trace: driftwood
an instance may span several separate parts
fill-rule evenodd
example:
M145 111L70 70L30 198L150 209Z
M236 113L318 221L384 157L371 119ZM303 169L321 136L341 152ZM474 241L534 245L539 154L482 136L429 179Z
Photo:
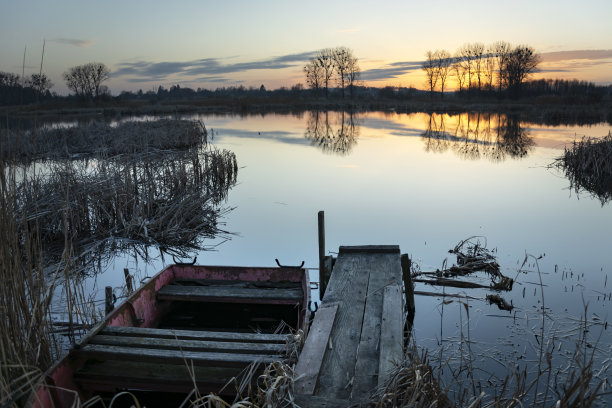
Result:
M486 299L489 303L490 304L495 304L501 310L503 310L512 311L514 307L512 304L508 304L503 298L497 295L488 295L487 294Z

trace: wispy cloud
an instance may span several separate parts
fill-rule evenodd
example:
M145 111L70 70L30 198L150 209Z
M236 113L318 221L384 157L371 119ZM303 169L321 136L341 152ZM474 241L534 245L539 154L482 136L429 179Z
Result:
M140 61L121 62L113 73L113 77L129 76L127 80L132 82L161 81L176 76L187 78L197 76L201 76L205 82L225 82L229 80L224 75L255 70L275 70L293 67L302 64L315 55L316 51L307 52L277 56L268 59L248 62L226 63L223 59L213 58L207 58L189 61L168 61L164 62Z
M58 38L60 39L55 39L51 41L62 44L70 45L83 48L87 47L90 45L94 44L95 41L93 40L69 39L71 38Z
M369 81L387 80L396 78L415 70L420 70L422 65L422 61L401 61L388 64L381 68L375 68L362 71L361 75L361 79Z
M612 59L612 48L607 50L578 50L562 51L541 53L543 63L544 62L553 62L573 60L593 60Z

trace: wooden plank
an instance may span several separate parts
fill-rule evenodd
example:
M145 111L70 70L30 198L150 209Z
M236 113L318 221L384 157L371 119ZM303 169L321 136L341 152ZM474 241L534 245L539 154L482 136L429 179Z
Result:
M242 369L234 367L193 367L193 379L185 364L179 365L126 361L109 360L105 361L90 361L81 369L75 373L75 380L82 388L98 391L109 391L114 392L118 388L134 388L142 390L148 390L168 392L190 392L194 386L194 380L200 392L218 392L221 387L228 383L231 379L240 375Z
M400 249L398 245L363 245L361 246L339 246L339 254L350 254L359 253L368 254L377 253L381 253L400 254Z
M88 344L77 351L77 355L88 358L155 362L175 364L180 364L186 361L193 361L193 365L207 365L213 363L228 366L245 365L254 362L271 363L279 360L278 356L247 354L203 352L191 351L155 349Z
M192 330L179 330L133 327L125 327L110 326L103 328L100 333L105 335L130 336L137 336L172 339L177 338L181 340L200 340L242 342L252 342L279 343L283 344L290 340L291 335L285 334L251 333L229 332Z
M334 302L338 303L338 310L331 336L330 345L323 362L319 379L316 395L328 398L341 399L349 399L354 375L355 363L359 343L369 276L369 271L364 267L368 254L339 254L326 293L323 304Z
M187 285L198 286L228 286L248 288L278 289L276 288L285 289L297 289L301 288L302 282L291 282L283 281L279 282L263 281L226 280L200 279L184 279L180 278L172 281L171 285L176 285L183 286Z
M398 274L401 269L399 254L392 254L383 253L379 254L372 254L367 257L367 267L369 271L369 279L361 334L355 366L355 372L351 400L367 400L377 386L378 382L381 334L381 326L383 314L383 300L385 288L389 285L391 276L402 276ZM391 273L394 268L396 273Z
M401 285L389 285L384 289L382 314L381 335L380 348L378 386L383 386L389 377L389 374L404 357L403 342L403 303Z
M303 300L303 292L301 288L293 289L276 289L247 288L219 286L190 286L168 285L159 290L156 297L161 300L204 302L245 302L262 303L273 301L280 303L296 304Z
M271 354L280 356L287 350L284 344L253 343L239 342L223 342L211 341L189 340L166 339L160 338L137 337L98 335L91 339L89 344L93 344L128 347L139 347L159 349L178 350L225 352L255 354Z
M304 394L313 395L318 382L319 376L325 353L328 347L330 335L336 318L338 308L337 304L329 304L324 307L322 307L316 312L314 321L311 327L307 338L299 357L298 362L295 368L295 374L297 379L295 383L295 392L298 394Z

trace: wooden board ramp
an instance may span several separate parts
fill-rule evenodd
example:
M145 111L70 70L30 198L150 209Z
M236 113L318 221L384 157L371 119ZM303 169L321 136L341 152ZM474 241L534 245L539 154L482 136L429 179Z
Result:
M316 314L310 332L296 366L296 391L303 406L317 405L323 401L334 401L333 406L347 406L366 402L374 390L385 381L389 372L403 357L404 299L402 289L402 271L399 246L392 245L370 246L341 246L332 274L319 310Z

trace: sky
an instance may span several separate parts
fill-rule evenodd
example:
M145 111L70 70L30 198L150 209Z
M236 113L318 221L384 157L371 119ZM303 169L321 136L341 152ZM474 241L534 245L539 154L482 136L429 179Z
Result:
M441 0L418 1L347 1L317 0L201 1L111 0L96 2L85 0L0 0L0 71L30 74L39 72L44 41L43 70L55 85L52 90L60 94L68 93L61 74L71 67L91 62L103 62L113 72L106 84L114 95L124 90L153 90L174 85L211 89L234 86L277 88L305 82L302 66L321 48L343 46L350 48L359 60L362 73L361 80L365 85L426 87L420 64L428 50L446 49L452 54L464 44L476 42L491 44L497 41L506 41L514 45L526 44L534 48L542 58L537 77L589 80L599 84L612 84L612 0L451 1Z

